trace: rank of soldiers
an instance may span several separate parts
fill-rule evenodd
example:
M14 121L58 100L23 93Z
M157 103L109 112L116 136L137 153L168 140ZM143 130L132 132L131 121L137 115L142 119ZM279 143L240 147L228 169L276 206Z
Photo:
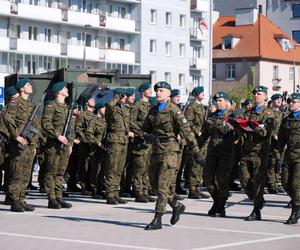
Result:
M208 212L208 216L217 217L226 217L226 204L231 190L243 190L253 202L253 209L246 221L261 220L262 216L261 212L265 204L264 195L266 191L273 194L285 192L290 196L291 214L285 224L297 224L300 216L300 93L292 93L284 104L284 95L274 94L267 103L267 88L260 85L253 90L253 99L246 99L242 104L242 111L236 109L236 104L224 91L215 94L207 107L202 104L205 97L203 86L195 87L191 93L193 98L184 108L180 108L180 90L171 88L168 82L159 82L154 85L156 97L152 97L152 87L150 83L143 83L137 88L141 96L140 100L135 101L135 88L118 88L113 91L114 97L106 103L96 101L92 95L83 95L83 108L74 102L70 107L65 101L69 96L66 82L58 82L51 85L52 99L43 102L43 110L41 118L35 115L40 105L33 107L29 97L34 92L30 80L23 78L5 90L10 100L7 105L2 108L0 118L0 162L4 175L5 204L10 205L13 212L34 211L34 206L26 203L26 191L31 182L33 165L38 162L40 167L38 177L40 192L48 194L48 209L72 208L72 204L64 200L64 196L77 192L95 199L106 199L108 205L126 204L127 200L123 197L134 197L136 202L156 202L154 219L146 226L146 230L162 229L162 217L166 211L167 202L172 208L171 225L177 224L186 207L180 202L185 194L190 199L213 199L213 204ZM67 193L62 189L67 182ZM234 181L239 178L241 187ZM203 192L205 186L210 195Z

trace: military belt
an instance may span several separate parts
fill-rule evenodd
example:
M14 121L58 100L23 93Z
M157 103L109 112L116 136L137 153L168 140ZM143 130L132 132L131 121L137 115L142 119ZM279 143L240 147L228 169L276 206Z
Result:
M300 149L300 144L289 144L288 143L287 148L292 150L296 149Z
M159 138L155 139L157 140L157 143L165 143L170 142L174 142L177 140L173 137L168 137L170 138Z

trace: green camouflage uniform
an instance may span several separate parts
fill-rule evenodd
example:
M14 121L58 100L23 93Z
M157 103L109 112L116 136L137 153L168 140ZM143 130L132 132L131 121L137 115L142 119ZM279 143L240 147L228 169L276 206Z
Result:
M300 117L294 119L293 112L284 119L280 128L279 133L279 140L282 151L285 144L287 147L285 154L284 161L282 171L281 179L283 187L291 198L293 207L294 206L300 207Z
M106 128L106 122L105 117L103 117L95 116L90 122L87 128L86 133L86 139L89 143L91 149L93 153L91 157L91 165L89 177L90 177L89 182L91 186L93 194L94 193L96 193L102 185L103 183L103 176L104 175L100 176L100 171L103 172L104 155L105 151L99 147L103 141Z
M151 185L158 193L158 198L156 202L156 206L155 211L160 214L165 213L166 204L169 203L173 208L173 201L174 193L172 193L171 186L176 177L175 172L178 166L177 162L178 160L178 152L180 151L179 144L176 137L180 134L185 138L188 144L195 153L200 151L199 149L193 133L191 131L188 122L179 108L175 105L169 102L163 110L159 112L157 107L151 108L143 126L143 130L147 133L152 133L157 138L157 142L153 146L153 151L155 163L152 166L156 168L150 171L150 179Z
M121 179L124 169L127 153L128 138L129 126L129 110L123 105L119 103L121 96L117 95L109 102L108 102L105 116L107 123L107 151L105 187L107 193L107 197L112 198L118 198L119 196Z
M89 185L88 180L89 179L88 174L90 155L90 147L85 135L87 127L88 127L90 122L95 116L95 115L92 111L86 110L82 112L81 112L77 119L76 124L76 138L80 140L80 143L78 149L78 181L82 189L86 189Z
M202 130L202 127L204 123L206 114L206 107L202 104L198 103L195 101L189 105L186 109L185 112L185 116L189 123L192 131L195 135L196 139L198 139L201 134ZM199 164L196 163L192 154L188 155L187 167L186 171L188 171L187 175L188 177L188 182L189 190L192 192L197 192L200 187L201 187L203 179L203 166L200 167ZM202 149L201 147L201 152L203 156L206 156L207 150L207 145L203 145ZM190 150L187 151L191 152Z
M5 114L3 118L6 126L9 132L11 140L8 146L9 155L10 159L10 166L11 174L9 183L8 188L9 195L13 201L17 201L24 202L26 195L26 189L30 179L32 166L34 158L34 152L36 139L35 136L30 140L29 144L21 149L18 147L18 143L16 139L21 133L24 128L29 117L32 111L33 107L30 101L26 100L20 96L15 99L11 100L7 107Z
M66 136L69 141L69 145L62 146L62 143L57 140L58 136L63 134L66 121L68 113L68 105L59 103L55 100L45 107L42 118L42 126L47 136L45 148L45 161L46 167L44 185L49 199L58 199L62 198L62 192L64 180L64 176L68 163L69 156L70 152L70 148L74 139L74 127L75 119L71 118L71 123L69 127L70 128Z
M268 161L269 147L271 125L270 127L269 123L272 116L272 110L264 106L262 106L260 110L256 112L256 107L254 107L250 110L242 114L242 118L249 120L255 120L261 123L261 126L256 127L252 132L241 131L242 133L242 153L240 165L241 169L241 183L249 199L253 200L255 209L262 209L264 202L263 194L264 192L264 185L267 166Z

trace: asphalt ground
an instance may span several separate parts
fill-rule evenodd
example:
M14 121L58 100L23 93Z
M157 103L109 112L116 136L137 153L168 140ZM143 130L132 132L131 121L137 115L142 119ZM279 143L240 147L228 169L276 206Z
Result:
M285 225L284 221L290 216L290 209L285 208L290 198L285 195L265 195L266 204L262 212L262 221L248 222L243 220L252 210L252 204L243 192L233 192L227 204L227 218L213 218L206 215L212 204L212 199L204 200L194 200L186 199L182 202L186 205L186 210L178 223L174 226L170 226L171 210L168 206L168 213L163 216L163 230L145 231L144 227L151 221L154 215L154 203L141 204L133 202L130 198L128 204L112 206L105 204L105 200L97 200L74 194L67 198L74 206L70 209L48 210L46 196L36 191L29 191L27 202L34 205L36 209L34 212L14 213L9 211L10 207L0 203L0 249L5 250L15 249L20 250L48 250L56 249L61 250L128 249L154 250L169 249L175 250L190 249L252 249L293 250L300 249L300 225ZM0 201L4 201L4 195L0 193Z

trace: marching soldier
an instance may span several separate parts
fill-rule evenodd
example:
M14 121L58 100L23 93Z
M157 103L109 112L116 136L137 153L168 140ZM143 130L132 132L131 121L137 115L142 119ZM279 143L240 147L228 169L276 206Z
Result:
M156 162L152 165L156 169L152 169L150 179L152 186L158 193L155 210L155 216L151 223L146 226L145 230L156 230L162 228L162 217L165 212L165 208L167 203L172 207L173 211L172 217L170 222L173 225L177 223L181 214L185 211L185 206L173 198L174 194L171 189L172 182L175 177L175 171L178 166L177 162L179 147L177 140L177 136L180 134L184 137L194 153L197 161L199 162L205 161L200 153L193 133L190 130L188 122L179 108L170 102L171 86L165 82L159 82L154 87L158 103L156 107L151 108L147 116L143 125L143 129L147 134L144 135L146 142L153 144L153 158Z
M35 147L36 139L34 135L30 140L21 136L22 131L24 128L32 111L33 107L31 103L28 99L33 92L32 85L28 79L22 79L17 82L15 87L19 94L17 98L11 100L7 106L3 119L9 133L10 142L8 146L8 150L10 159L10 179L8 185L8 196L12 198L11 211L15 212L34 211L34 207L25 202L26 190L31 174L31 169L35 153Z
M272 126L272 111L267 107L265 105L267 97L267 88L263 86L257 86L253 91L255 101L255 105L252 109L245 112L242 116L247 122L252 131L247 131L243 130L242 135L242 152L240 164L241 170L241 183L249 199L253 200L254 208L250 215L244 220L250 221L257 220L261 220L261 210L265 203L263 195L264 193L264 186L266 171L268 160L270 131ZM252 120L258 122L261 126L257 126Z
M64 179L64 175L67 167L68 161L72 148L72 142L74 139L74 134L75 116L72 116L69 133L64 136L64 131L66 124L68 113L68 106L65 102L65 100L68 96L68 90L66 87L66 82L58 82L53 85L51 89L55 96L55 100L49 103L44 109L42 119L42 127L46 134L45 155L45 160L46 168L44 180L45 189L48 196L48 208L52 209L71 208L73 205L63 200L62 196Z
M282 184L284 188L288 194L291 198L292 210L291 214L289 218L286 222L286 224L297 224L300 217L300 153L300 93L294 93L289 96L288 101L291 113L283 120L279 132L279 140L281 147L280 147L282 152L285 145L287 147L283 164L282 175Z

